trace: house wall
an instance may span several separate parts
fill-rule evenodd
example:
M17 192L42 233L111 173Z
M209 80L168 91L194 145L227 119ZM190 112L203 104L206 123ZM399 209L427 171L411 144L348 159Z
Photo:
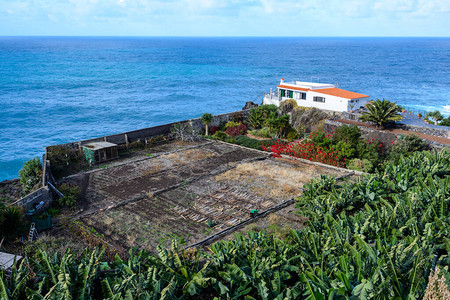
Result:
M320 109L336 111L342 112L349 111L348 100L349 99L345 99L329 95L320 94L309 90L306 94L306 99L296 99L294 98L299 106L308 107L315 107ZM317 96L325 98L325 102L316 102L312 100ZM282 97L282 101L292 98L287 97Z
M351 109L350 104L351 104L349 99L324 94L316 92L312 90L306 92L306 99L297 99L296 96L297 91L294 91L293 98L299 106L308 107L315 107L321 109L342 112L349 112ZM359 109L360 107L365 105L368 101L368 97L364 98L353 99L354 106L353 110ZM279 106L279 101L276 99L272 100L264 97L264 104L274 104ZM313 97L321 97L325 98L325 102L315 102ZM293 99L290 97L281 97L282 101L289 99Z
M365 98L353 99L353 104L355 104L353 108L353 110L357 110L358 109L365 106L366 103L370 101L368 97ZM351 103L349 103L349 109L348 111L352 110L350 106Z
M278 106L276 107L280 106L280 102L278 97L264 97L263 102L264 105L270 105L272 104Z

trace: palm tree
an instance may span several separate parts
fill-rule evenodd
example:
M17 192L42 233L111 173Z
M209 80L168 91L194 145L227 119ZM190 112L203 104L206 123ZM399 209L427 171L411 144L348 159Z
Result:
M434 124L437 125L439 121L443 120L443 117L441 113L439 112L441 111L435 110L437 111L429 112L427 113L426 116L433 119L434 120Z
M206 128L206 135L208 135L208 126L211 122L212 124L213 118L212 114L208 113L203 113L205 114L202 114L201 118L200 118L203 123L205 124Z
M391 122L401 121L404 118L398 114L402 109L394 102L387 100L383 99L383 100L378 99L376 100L372 100L368 102L365 106L367 108L367 112L365 110L359 118L363 121L376 123L377 127L384 127L385 125Z

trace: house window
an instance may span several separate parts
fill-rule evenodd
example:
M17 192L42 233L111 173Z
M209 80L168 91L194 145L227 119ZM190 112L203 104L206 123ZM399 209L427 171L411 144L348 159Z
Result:
M298 92L294 92L294 99L306 99L306 93Z
M314 96L313 99L314 102L320 102L324 103L325 102L325 98L324 97Z
M293 98L293 91L289 91L288 90L289 98Z
M281 89L280 92L281 90L281 97L285 97L285 90Z

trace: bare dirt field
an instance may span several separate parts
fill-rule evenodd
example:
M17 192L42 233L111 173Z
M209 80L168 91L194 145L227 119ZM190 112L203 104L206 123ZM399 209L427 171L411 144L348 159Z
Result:
M322 174L334 175L338 177L349 173L344 170L335 169L282 158L272 158L266 153L219 142L202 142L197 145L191 145L164 147L162 152L153 152L142 159L120 164L86 174L82 181L85 192L85 209L79 217L82 222L104 235L106 240L119 248L137 247L155 251L157 245L169 245L174 238L183 244L188 245L198 242L213 234L237 224L249 218L250 210L256 209L262 212L301 194L301 189L309 180ZM301 227L304 220L292 212L293 206L282 210L265 221L258 220L262 227L277 222L281 225L285 223L294 228Z

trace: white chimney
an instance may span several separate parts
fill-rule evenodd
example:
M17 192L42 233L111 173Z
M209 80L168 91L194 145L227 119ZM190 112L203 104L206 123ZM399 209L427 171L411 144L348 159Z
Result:
M284 78L282 78L281 77L280 84L283 84L284 82Z

